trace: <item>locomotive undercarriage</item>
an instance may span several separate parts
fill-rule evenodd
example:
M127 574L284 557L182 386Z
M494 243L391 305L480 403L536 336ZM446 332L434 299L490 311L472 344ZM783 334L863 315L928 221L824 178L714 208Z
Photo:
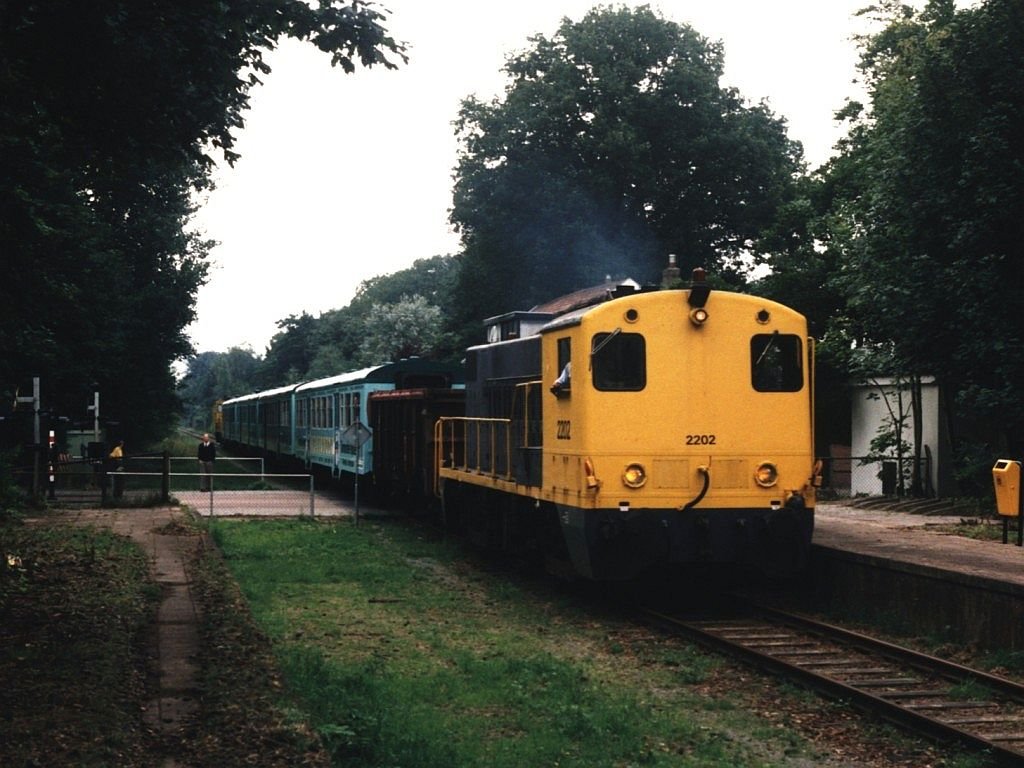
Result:
M558 523L555 505L549 502L539 502L531 498L504 493L472 484L446 480L442 487L441 520L445 528L459 533L477 546L533 559L543 563L546 569L557 574L569 573L571 567L569 555Z
M558 505L558 519L574 569L586 577L598 580L624 580L637 578L647 571L663 567L726 564L750 568L776 576L792 575L803 569L808 559L813 528L813 509L783 507L779 509L725 509L697 508L688 510L635 508L628 511L611 508L594 510Z
M500 492L472 484L447 481L443 485L442 519L446 528L459 532L479 547L540 559L547 570L557 574L570 573L597 581L627 581L662 568L679 566L726 565L753 569L774 576L792 575L804 569L809 554L813 524L813 509L784 507L779 509L632 509L624 512L617 508L582 509Z

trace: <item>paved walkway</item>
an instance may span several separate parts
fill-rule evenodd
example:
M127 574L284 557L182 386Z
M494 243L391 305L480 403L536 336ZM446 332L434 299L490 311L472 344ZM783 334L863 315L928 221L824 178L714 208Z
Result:
M216 490L212 493L195 491L176 491L172 494L181 504L190 506L203 516L290 517L308 515L319 517L346 517L354 514L355 508L352 501L340 499L323 493L317 493L311 498L309 491L286 490ZM360 502L360 514L375 514L379 511L368 507L364 502Z
M1016 521L1012 522L1009 543L976 540L942 532L941 527L958 524L964 515L926 515L887 511L883 509L865 509L839 504L819 504L816 509L813 545L862 555L892 560L923 568L930 568L1011 585L1024 586L1024 548L1016 547Z

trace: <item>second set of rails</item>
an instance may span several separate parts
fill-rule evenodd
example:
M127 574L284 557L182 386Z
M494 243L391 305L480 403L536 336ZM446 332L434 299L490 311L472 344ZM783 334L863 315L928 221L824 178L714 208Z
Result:
M817 620L801 614L763 606L749 606L726 615L711 617L690 617L653 608L638 609L638 619L671 634L681 636L842 701L929 738L962 745L991 755L1000 765L1024 764L1024 685L1017 682Z

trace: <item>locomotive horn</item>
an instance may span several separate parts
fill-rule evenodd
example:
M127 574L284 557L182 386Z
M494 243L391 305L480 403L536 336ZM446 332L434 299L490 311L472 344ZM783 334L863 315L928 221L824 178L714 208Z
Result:
M702 268L698 267L693 270L690 291L688 297L688 304L694 309L704 308L711 291L710 287L706 282L706 271Z

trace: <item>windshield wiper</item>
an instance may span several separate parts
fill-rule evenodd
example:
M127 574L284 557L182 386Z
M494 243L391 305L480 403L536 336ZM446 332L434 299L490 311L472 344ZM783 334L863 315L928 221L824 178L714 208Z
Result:
M622 332L621 327L618 327L610 333L592 348L590 355L591 362L596 355L613 339Z
M757 359L754 364L755 368L760 365L769 351L774 345L776 340L779 335L779 331L775 330L758 358Z

